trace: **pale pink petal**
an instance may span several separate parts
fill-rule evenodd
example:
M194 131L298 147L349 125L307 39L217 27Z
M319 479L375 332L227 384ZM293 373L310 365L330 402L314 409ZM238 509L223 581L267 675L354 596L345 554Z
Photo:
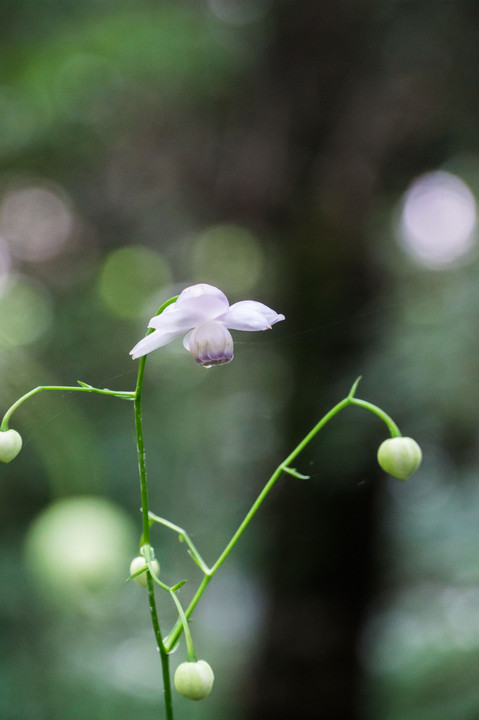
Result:
M190 348L189 343L189 339L193 330L191 330L184 336L183 341L183 345L185 349L189 351Z
M181 304L184 300L192 298L197 298L204 295L215 297L223 303L225 310L230 306L227 298L223 292L214 286L204 283L200 283L195 285L185 288L180 294L176 302Z
M209 284L201 283L187 288L180 294L175 302L168 305L162 313L150 319L149 325L154 331L135 345L130 354L135 358L140 357L167 344L179 335L186 333L183 341L184 347L188 349L198 363L206 367L229 362L233 359L233 340L227 328L238 330L255 331L269 329L274 324L284 319L284 315L280 315L264 304L253 301L245 301L239 302L230 307L226 296L217 288Z
M212 293L208 293L204 293L189 297L180 295L177 301L169 306L159 315L152 317L148 326L159 330L175 331L179 333L184 332L207 321L222 315L227 311L229 306L225 297L222 298Z
M269 329L274 324L285 319L284 315L278 314L273 310L267 306L259 302L246 300L233 304L225 314L218 318L227 327L231 329L247 331L257 331Z
M177 337L182 331L167 332L163 330L156 330L148 335L137 343L130 352L133 359L143 356L167 344Z

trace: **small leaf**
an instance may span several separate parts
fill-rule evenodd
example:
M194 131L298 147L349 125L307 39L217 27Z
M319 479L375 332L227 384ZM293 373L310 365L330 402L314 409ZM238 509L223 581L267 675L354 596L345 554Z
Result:
M146 572L147 568L146 564L145 567L131 574L130 575L125 581L126 584L140 575Z
M171 588L172 592L176 592L178 590L186 583L187 583L187 580L183 580L181 581Z
M300 473L295 469L287 466L283 466L283 471L289 474L294 477L298 478L299 479L310 479L310 477L311 476Z
M93 385L92 387L91 385L78 380L77 381L77 382L80 386L85 388L88 389L93 389Z
M179 635L176 639L172 646L170 648L167 654L171 654L175 652L178 648L181 636ZM164 641L165 645L169 645L170 638L169 634L168 636L164 638Z
M348 398L353 398L355 395L358 385L362 378L362 376L358 376L358 377L353 384L349 393Z

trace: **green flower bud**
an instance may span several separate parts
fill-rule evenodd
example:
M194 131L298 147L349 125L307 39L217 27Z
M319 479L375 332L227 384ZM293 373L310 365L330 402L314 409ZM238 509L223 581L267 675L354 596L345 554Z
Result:
M131 561L130 568L130 576L142 569L147 567L147 565L144 557L140 555L136 557ZM141 587L146 588L147 586L147 576L146 572L143 572L132 579ZM155 558L151 564L154 572L157 577L160 571L160 566L157 560Z
M211 692L214 680L214 674L209 664L205 660L200 660L196 662L185 662L179 665L174 676L174 684L177 691L186 698L193 700L200 700L208 696Z
M14 459L18 454L22 447L22 439L19 433L16 430L10 429L9 430L0 432L0 461L7 463Z
M417 470L421 463L422 457L422 453L420 448L416 441L408 437L396 437L385 440L379 447L377 456L379 464L384 471L396 478L401 480L405 480Z

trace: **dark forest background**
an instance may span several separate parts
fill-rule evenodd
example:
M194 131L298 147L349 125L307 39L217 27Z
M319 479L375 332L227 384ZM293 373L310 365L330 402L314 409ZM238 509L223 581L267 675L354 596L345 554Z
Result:
M235 334L236 356L233 364L207 371L197 367L178 341L148 358L144 405L152 510L187 528L208 562L214 560L275 466L362 374L358 395L380 405L424 448L424 466L405 484L383 476L375 454L387 431L378 419L354 407L334 419L296 463L311 480L283 479L197 609L192 626L198 655L208 660L216 673L215 692L201 704L176 698L178 719L207 720L476 720L479 714L479 504L476 197L479 192L479 5L469 0L115 0L1 0L0 17L0 398L5 409L36 385L87 382L99 387L134 389L137 368L127 354L160 304L190 283L218 284L232 302L251 297L285 314L287 319L267 334ZM129 406L111 399L71 393L41 393L20 408L11 423L25 440L21 456L0 470L0 714L7 720L151 720L162 717L160 671L143 594L124 580L138 543L140 524L133 418ZM171 532L155 529L153 540L167 583L192 575L191 563ZM159 608L165 627L172 620L170 602ZM196 580L180 591L186 603ZM186 659L181 645L172 665Z

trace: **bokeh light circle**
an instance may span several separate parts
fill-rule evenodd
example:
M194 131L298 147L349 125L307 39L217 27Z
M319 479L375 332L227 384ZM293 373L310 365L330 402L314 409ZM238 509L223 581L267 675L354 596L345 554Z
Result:
M417 178L406 192L403 199L398 232L399 240L409 255L415 259L417 263L432 269L440 269L455 264L465 258L475 243L476 237L477 214L475 198L468 186L458 177L446 171L436 171Z
M25 546L25 560L42 593L48 598L75 608L84 608L84 603L107 591L119 589L128 575L128 567L135 545L135 535L130 518L121 509L104 498L93 496L80 496L61 499L50 505L38 515L29 528Z
M53 309L52 302L49 292L43 284L29 277L17 275L9 278L4 284L3 291L0 295L0 346L7 349L26 346L36 341L44 335L50 327L53 321Z
M190 258L193 276L198 282L207 282L220 287L228 294L242 294L253 289L260 283L264 270L265 261L260 243L250 231L243 227L230 224L221 224L206 229L197 238L192 248Z
M40 183L27 186L14 187L6 191L0 203L0 232L9 244L12 254L23 260L34 262L48 260L58 254L71 237L74 225L74 217L70 202L64 193L58 188L45 184Z
M159 252L148 248L137 246L128 246L113 251L107 256L100 274L98 284L99 293L106 306L112 314L124 319L136 319L144 313L152 296L158 293L161 288L171 283L171 273L168 263Z

